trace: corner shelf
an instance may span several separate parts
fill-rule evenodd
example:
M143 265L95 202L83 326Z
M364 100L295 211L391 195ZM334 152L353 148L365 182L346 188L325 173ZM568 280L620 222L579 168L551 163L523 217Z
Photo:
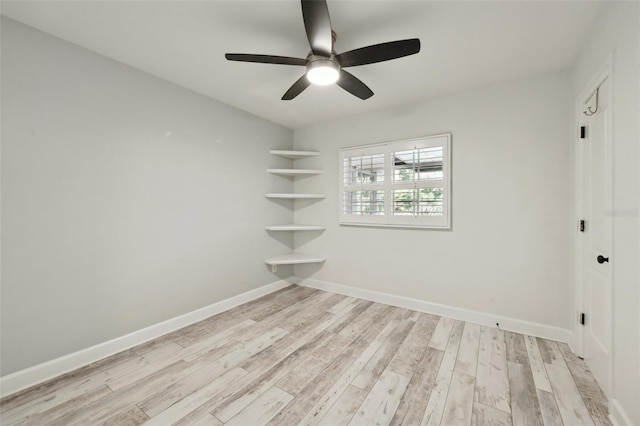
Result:
M327 258L317 255L298 253L294 251L288 254L272 257L265 260L266 264L271 266L272 272L276 272L278 265L312 264L325 262ZM274 232L323 231L326 229L324 225L313 225L287 224L285 225L274 225L266 226L266 230ZM298 169L293 167L291 168L267 169L267 172L274 175L289 176L294 178L317 175L323 173L323 170L311 169ZM270 199L305 200L324 199L327 195L314 193L267 193L266 197ZM305 158L319 156L321 152L311 151L283 150L269 150L270 154L293 160L297 160Z
M266 194L266 198L277 199L323 199L327 196L324 194L306 194L284 193L270 193Z
M326 258L314 255L298 253L292 253L283 255L270 258L265 260L265 263L272 266L283 265L301 264L316 263L321 263L327 260Z
M315 156L317 156L321 153L314 151L306 151L284 150L270 150L270 154L275 155L286 158L293 159L293 160L298 159Z
M327 227L318 225L304 225L290 224L288 225L281 225L267 226L266 229L268 231L323 231Z
M266 172L274 174L288 176L304 176L315 175L323 173L323 170L300 169L268 169Z

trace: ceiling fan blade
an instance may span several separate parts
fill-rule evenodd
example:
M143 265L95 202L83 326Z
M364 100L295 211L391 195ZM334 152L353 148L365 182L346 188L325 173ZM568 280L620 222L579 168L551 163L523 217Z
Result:
M331 56L333 44L331 24L328 8L326 0L301 0L303 19L308 40L313 54L320 56L329 57Z
M369 87L357 78L351 74L344 70L340 70L340 76L336 84L348 92L359 98L363 100L370 98L374 94Z
M350 67L386 61L418 53L420 50L420 40L416 38L414 39L401 40L373 45L357 49L342 53L336 57L341 67Z
M307 78L305 74L293 84L283 96L281 100L292 100L308 87L311 84Z
M273 64L292 65L307 66L307 60L305 59L289 57L266 55L244 54L225 54L225 59L232 61L248 62Z

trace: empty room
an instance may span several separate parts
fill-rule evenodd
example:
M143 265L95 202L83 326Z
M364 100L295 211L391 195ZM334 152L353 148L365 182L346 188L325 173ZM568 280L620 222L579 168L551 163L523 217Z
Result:
M410 0L0 1L0 191L0 425L182 425L640 425L640 1L444 1Z

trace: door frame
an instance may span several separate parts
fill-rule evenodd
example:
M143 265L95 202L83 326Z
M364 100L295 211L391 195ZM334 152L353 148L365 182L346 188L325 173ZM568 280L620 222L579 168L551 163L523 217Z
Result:
M613 249L613 156L615 141L615 135L613 130L614 106L614 86L613 75L614 51L575 99L575 123L576 127L574 147L575 157L574 180L575 184L574 205L575 216L574 221L576 231L579 221L584 218L583 201L583 178L584 144L581 139L579 129L584 123L583 118L584 104L604 81L608 79L610 88L608 97L609 107L608 112L610 125L608 132L609 144L605 146L605 192L605 210L612 213L605 216L606 226L610 233L607 250L614 263L616 258ZM579 324L579 314L585 310L584 287L583 236L579 231L575 233L574 245L575 283L575 296L576 322L575 345L574 352L579 356L584 357L584 327ZM611 265L608 283L609 293L608 338L606 343L609 351L608 367L609 371L609 378L608 383L600 385L607 388L609 400L613 397L614 381L613 375L614 355L613 340L614 330L613 323L614 301L614 269Z

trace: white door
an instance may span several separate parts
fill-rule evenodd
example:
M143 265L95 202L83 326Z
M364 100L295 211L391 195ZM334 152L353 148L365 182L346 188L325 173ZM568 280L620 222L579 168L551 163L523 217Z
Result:
M582 236L583 308L585 316L583 335L583 353L585 360L604 392L610 396L611 317L611 263L616 260L610 258L611 240L611 172L610 167L611 139L610 79L606 78L599 86L597 93L586 102L582 108L592 115L582 114L583 126L585 126L585 138L581 140L582 150L582 211L585 224Z

